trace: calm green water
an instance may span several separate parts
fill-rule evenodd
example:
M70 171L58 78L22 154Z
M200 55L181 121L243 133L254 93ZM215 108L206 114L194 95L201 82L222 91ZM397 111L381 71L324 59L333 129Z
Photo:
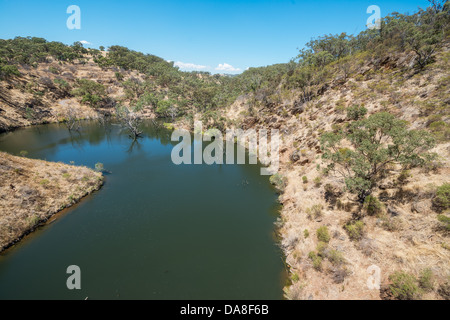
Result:
M100 161L111 174L106 175L106 182L101 190L85 198L82 202L60 214L56 220L40 229L0 255L0 299L135 299L281 299L284 280L284 270L281 253L274 240L274 223L279 208L276 203L277 196L267 177L259 176L259 165L173 165L170 156L174 143L170 142L170 132L147 123L144 137L135 144L113 124L107 129L95 123L86 123L80 133L70 134L64 126L55 124L22 129L0 136L0 150L16 154L23 150L28 151L28 157L85 165L92 168ZM78 265L81 269L81 290L68 290L66 285L68 265Z

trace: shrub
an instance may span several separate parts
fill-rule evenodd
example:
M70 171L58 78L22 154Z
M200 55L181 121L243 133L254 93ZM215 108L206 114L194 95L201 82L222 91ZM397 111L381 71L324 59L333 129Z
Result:
M434 288L433 280L433 276L432 272L430 268L427 268L423 270L419 278L419 283L420 287L426 291L432 291Z
M410 177L412 176L409 170L402 170L402 171L399 175L397 179L398 183L403 184L405 184Z
M322 226L317 229L316 233L318 240L324 242L324 243L328 243L330 240L330 236L328 230L329 229L325 226Z
M330 262L334 265L337 266L342 265L345 261L342 252L339 251L334 249L331 249L327 251L327 257Z
M316 204L311 207L306 209L306 212L309 219L315 218L316 219L322 216L322 212L323 206L320 204Z
M2 65L0 59L0 80L9 78L12 76L20 76L20 73L15 65Z
M321 185L321 179L320 177L316 177L314 180L314 183L316 187L320 187Z
M72 91L72 95L82 97L81 102L89 105L92 107L98 107L101 102L105 97L106 93L105 87L102 84L95 81L84 79L78 79L77 81L78 87Z
M269 178L270 183L276 187L279 191L283 191L285 189L286 185L286 179L282 174L278 173L276 173Z
M328 244L322 241L320 241L317 246L316 248L317 252L317 253L320 257L324 257L326 256L325 253L327 249L328 245Z
M306 228L304 231L304 238L308 238L309 236L309 232Z
M312 260L314 269L321 271L322 269L322 258L315 253L316 252L311 251L310 253L309 251L308 257Z
M345 228L348 234L350 239L356 241L361 239L363 235L364 229L364 223L361 221L354 221L356 222L352 222L346 225Z
M448 231L450 231L450 217L444 216L446 215L440 214L442 215L438 215L438 219L440 223L441 222L444 228Z
M445 210L449 208L450 208L450 183L445 183L437 189L435 196L433 200L434 205L440 210Z
M365 107L361 106L354 105L354 106L348 108L347 111L347 118L351 120L358 120L365 116L367 112L367 110Z
M308 179L307 176L303 176L302 179L302 180L304 184L308 183Z
M382 203L375 197L371 195L368 195L365 199L363 207L369 215L373 215L377 214L381 212L383 207Z
M392 294L396 299L405 300L413 300L421 298L421 291L417 283L417 279L413 275L403 272L397 271L388 278L393 282L389 287Z

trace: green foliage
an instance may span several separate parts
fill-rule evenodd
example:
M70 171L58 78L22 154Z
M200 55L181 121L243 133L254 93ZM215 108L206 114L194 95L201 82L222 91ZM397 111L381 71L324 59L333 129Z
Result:
M366 107L360 106L355 105L348 108L347 109L347 118L351 120L358 120L362 118L366 115L367 111Z
M326 242L320 241L319 242L316 247L317 253L320 257L326 257L325 252L327 249L328 248L328 244Z
M321 226L316 230L316 234L319 241L326 243L327 243L330 241L330 237L328 229L326 226Z
M311 251L308 255L309 259L311 259L313 264L314 269L321 271L322 269L322 258L315 253L316 252Z
M356 222L351 222L344 226L348 234L350 239L354 241L357 241L362 239L364 232L364 223L361 221L354 221Z
M302 179L303 183L306 184L308 183L308 179L307 176L303 176Z
M330 262L335 266L339 266L343 264L345 261L345 259L342 252L339 251L334 249L329 249L327 252L327 257Z
M446 215L440 214L442 215L438 215L438 221L441 222L441 223L447 231L450 231L450 217L444 216Z
M332 132L324 133L321 137L321 147L323 151L323 159L329 161L328 170L336 172L344 178L347 189L359 196L360 201L364 201L365 197L370 194L371 190L375 187L379 177L383 174L389 165L398 164L404 167L413 167L422 166L434 157L426 151L433 147L435 143L434 139L427 131L419 130L408 130L406 122L395 118L392 114L381 112L372 115L367 118L352 122L346 131L338 133ZM350 142L352 149L344 147L345 142Z
M170 100L160 100L159 102L158 100L156 112L159 117L170 117L173 119L177 116L178 112L178 109L174 101Z
M304 238L308 238L309 236L309 232L306 228L303 233L304 233Z
M81 102L89 105L94 108L100 106L101 103L106 96L106 92L105 87L101 84L91 80L81 79L77 79L77 83L78 87L72 90L72 95L82 97Z
M392 283L389 287L393 296L397 299L402 300L413 300L421 298L422 293L417 283L417 279L413 275L403 272L398 271L388 277Z
M276 173L269 178L270 183L276 187L279 191L283 191L286 186L287 180L286 182L286 177L279 173Z
M8 79L9 78L13 76L19 76L20 74L20 73L15 65L3 64L1 62L1 58L0 60L0 80Z
M444 184L437 188L435 196L433 200L433 204L440 210L445 210L449 208L450 208L450 183L444 183Z
M119 72L115 72L115 76L118 81L122 81L124 78L123 74Z
M364 203L363 207L369 215L374 215L378 214L382 211L383 207L382 203L375 197L371 195L369 195L365 198Z
M427 268L423 270L422 271L419 278L419 282L420 288L421 288L425 291L431 291L434 289L433 276L432 270L429 268Z
M321 185L321 179L319 176L314 179L314 183L316 187L320 187Z

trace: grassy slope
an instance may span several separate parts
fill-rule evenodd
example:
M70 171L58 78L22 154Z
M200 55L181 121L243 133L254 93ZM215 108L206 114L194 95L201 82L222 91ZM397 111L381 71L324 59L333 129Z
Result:
M85 167L78 167L59 163L55 163L39 160L34 160L10 155L6 153L0 152L0 202L0 251L11 245L28 233L34 230L38 225L47 221L52 215L65 208L70 206L83 197L100 188L103 182L102 174Z
M334 175L325 176L319 168L326 167L320 157L320 132L327 131L346 122L345 108L356 104L365 106L371 114L381 111L388 111L409 122L411 128L426 128L435 115L444 108L448 114L450 55L448 47L437 55L437 61L420 73L388 64L374 72L370 62L360 67L345 81L330 84L329 89L312 101L304 105L305 110L299 114L293 114L291 109L301 94L294 90L279 93L280 102L270 111L260 108L253 112L252 128L279 128L283 134L281 152L281 174L287 178L287 185L280 197L283 206L280 222L282 245L294 280L292 286L286 288L286 296L290 299L371 299L390 298L389 275L396 271L406 271L417 277L427 268L431 268L433 275L433 290L423 292L422 298L438 299L448 297L448 284L450 273L449 233L440 224L431 203L437 187L450 180L450 143L444 132L438 132L439 144L434 150L440 157L439 163L434 163L431 167L411 170L409 179L401 183L397 179L400 172L393 167L374 195L383 200L384 211L377 216L364 216L365 229L362 239L357 241L350 240L344 226L363 210L351 194L345 192L343 181ZM250 110L255 104L253 95L248 95L236 101L227 111L226 115L240 126L248 121ZM315 231L322 226L327 226L332 237L324 255L321 270L316 270L308 255L312 251L317 252L318 241ZM369 290L366 284L368 276L367 268L374 264L381 268L382 290ZM331 184L333 193L339 194L336 202L330 200L325 187ZM331 250L342 257L344 262L329 260ZM318 217L309 217L310 208L322 208ZM290 156L295 153L300 155L300 160L294 162ZM307 177L307 184L302 181L303 175ZM307 229L310 236L304 236Z

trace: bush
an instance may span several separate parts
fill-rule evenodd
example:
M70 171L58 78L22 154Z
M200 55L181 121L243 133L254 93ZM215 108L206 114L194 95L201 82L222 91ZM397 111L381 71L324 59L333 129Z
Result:
M383 206L381 202L375 197L370 195L368 195L365 199L363 207L369 215L373 215L378 214L382 211Z
M320 187L321 185L321 179L320 177L316 177L314 180L314 183L316 187Z
M448 231L450 231L450 217L444 216L446 215L440 214L442 215L438 215L438 219L440 223L441 222L444 228Z
M330 262L335 266L339 266L343 264L345 261L342 252L338 251L334 249L331 249L327 251L327 257Z
M405 300L413 300L421 298L421 291L417 283L417 279L413 275L403 272L396 272L388 278L393 282L389 287L392 294L396 299Z
M286 186L286 179L282 174L278 173L276 173L269 178L270 183L276 187L279 191L283 191Z
M367 110L365 107L361 106L361 107L356 105L355 106L349 107L347 110L347 118L351 120L358 120L365 116L367 112Z
M72 91L72 95L82 97L81 102L89 105L92 107L98 107L101 101L105 98L106 94L105 88L102 84L95 81L83 79L78 79L77 81L78 87Z
M304 238L308 238L309 236L309 232L306 228L304 231Z
M423 270L419 278L419 283L420 287L426 291L432 291L434 288L433 280L433 276L432 272L430 268L427 268Z
M445 183L437 189L436 194L433 200L434 205L440 210L445 210L449 208L450 208L450 183Z
M20 72L18 70L16 66L12 65L1 65L0 63L0 80L9 78L14 75L16 76L20 76Z
M315 218L316 219L322 216L322 212L323 206L320 204L316 204L311 207L306 209L306 212L309 219Z
M355 221L357 222L353 222L346 225L345 228L348 234L350 239L355 241L359 240L363 237L364 227L364 223L361 221Z
M310 253L309 251L308 257L312 260L314 269L321 271L322 269L322 258L315 253L316 252L311 251Z
M316 232L317 237L319 241L321 241L325 243L328 243L330 240L330 236L328 230L329 229L325 226L321 226L323 227L318 228Z
M307 176L303 176L302 179L302 180L304 184L308 183L308 179Z
M316 247L317 253L320 257L324 257L327 255L325 254L328 246L328 244L322 241L320 241Z

